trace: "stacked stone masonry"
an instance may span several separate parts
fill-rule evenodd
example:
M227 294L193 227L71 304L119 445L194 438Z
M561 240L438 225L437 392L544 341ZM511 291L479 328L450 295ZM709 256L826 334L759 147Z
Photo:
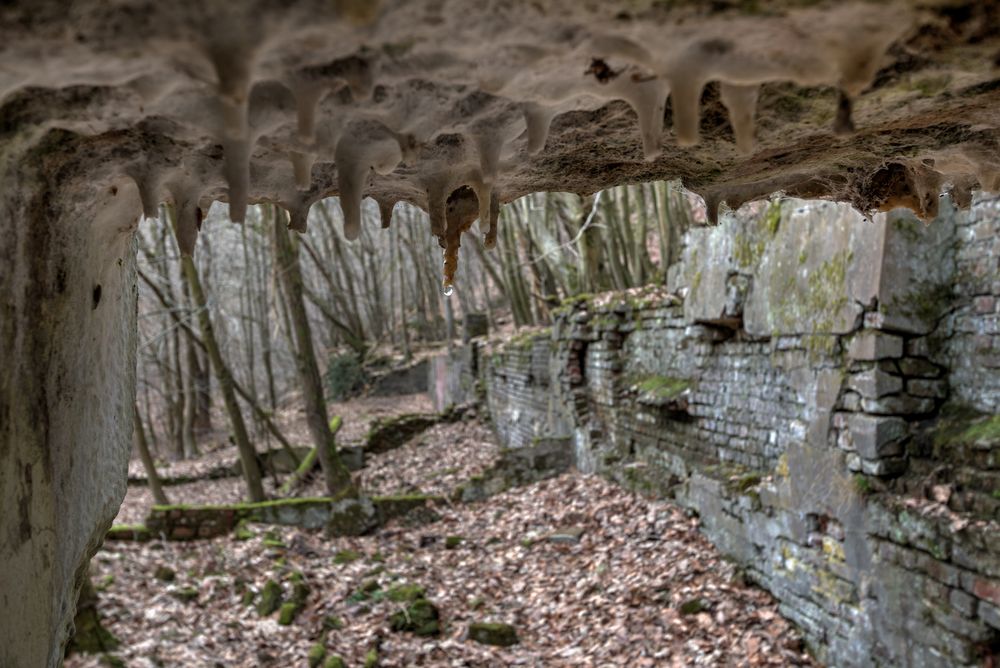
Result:
M669 272L668 289L579 299L559 310L552 327L505 343L474 344L454 357L447 373L457 377L476 368L498 436L510 448L524 447L544 438L571 438L578 469L600 473L645 493L669 496L700 514L704 532L754 580L778 597L783 613L802 627L820 660L835 666L972 666L1000 658L1000 345L1000 205L980 198L970 212L960 213L944 204L941 216L928 226L901 211L866 219L844 206L787 200L751 215L733 216L715 228L695 228L685 238L684 260Z

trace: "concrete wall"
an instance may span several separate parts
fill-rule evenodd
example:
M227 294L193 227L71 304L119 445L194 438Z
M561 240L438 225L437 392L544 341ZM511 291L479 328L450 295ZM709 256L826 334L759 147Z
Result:
M504 344L472 348L497 432L507 446L518 447L542 437L571 437L579 469L598 472L644 492L671 496L700 514L706 534L780 600L783 613L802 627L822 660L837 665L979 665L985 655L1000 653L1000 440L996 415L1000 218L994 204L980 203L969 213L947 212L927 228L906 213L881 215L869 222L845 206L787 201L780 207L691 232L683 263L669 272L677 298L662 294L604 296L565 308L550 330Z
M96 551L124 497L134 400L136 287L134 230L141 209L137 190L130 180L98 187L99 178L80 187L63 168L76 145L54 130L37 151L22 157L14 147L0 155L0 666L61 666L62 650L72 623L77 594L89 557Z

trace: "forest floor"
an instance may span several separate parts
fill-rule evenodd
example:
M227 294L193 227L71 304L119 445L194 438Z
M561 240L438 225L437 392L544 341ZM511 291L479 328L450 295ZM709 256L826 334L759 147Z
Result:
M736 567L722 558L698 531L698 521L670 503L645 499L594 476L570 473L473 504L441 506L420 522L405 518L361 538L327 538L320 531L250 525L254 535L243 541L231 536L191 542L107 542L91 563L91 576L100 593L98 609L106 628L122 643L113 654L127 666L307 666L310 651L343 658L346 666L716 666L813 665L796 630L779 613L769 594L746 584ZM374 493L444 493L488 466L501 452L489 428L472 416L463 421L435 426L401 448L372 458L358 475L362 486ZM440 614L440 634L429 638L391 630L389 618L409 605L392 599L418 590L399 585L417 585ZM289 625L278 624L278 613L260 616L255 605L269 579L281 584L287 597L299 576L308 587L306 605ZM205 503L240 500L243 491L238 478L167 487L172 502ZM513 625L519 642L506 648L479 643L467 637L470 622L498 622ZM133 487L116 522L142 521L150 501L144 487ZM369 404L337 407L347 418L342 443L367 430L352 424L379 413ZM71 668L107 665L108 657L74 654L65 663ZM387 412L412 410L420 399L394 400ZM204 463L184 463L193 470Z

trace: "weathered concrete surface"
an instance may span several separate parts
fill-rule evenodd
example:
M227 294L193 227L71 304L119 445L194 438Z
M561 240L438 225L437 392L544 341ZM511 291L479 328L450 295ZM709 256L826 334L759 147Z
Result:
M0 118L5 142L29 126L57 127L108 141L118 173L137 180L148 215L165 198L178 205L181 247L190 252L197 233L197 209L219 198L230 202L233 220L242 220L247 201L270 200L288 208L294 228L304 227L309 204L332 194L340 194L350 236L358 230L362 197L373 197L387 217L399 199L429 210L434 234L454 244L444 217L446 198L463 185L475 191L482 215L496 218L493 195L500 204L537 189L586 193L618 183L677 177L710 202L710 216L722 201L732 206L776 192L849 201L864 210L906 206L933 217L941 188L953 188L964 203L971 188L1000 189L1000 88L996 86L1000 9L996 1L850 2L676 2L582 3L572 0L471 5L465 0L426 2L336 0L171 3L131 0L125 9L90 0L66 6L56 1L6 3L0 13L4 68L0 73Z
M40 150L17 161L6 152L0 167L0 222L0 431L0 666L52 666L60 664L81 578L90 555L97 549L123 498L132 425L130 416L134 399L136 283L133 232L141 208L134 183L125 179L114 187L81 187L77 191L61 192L63 164L58 157L50 159Z

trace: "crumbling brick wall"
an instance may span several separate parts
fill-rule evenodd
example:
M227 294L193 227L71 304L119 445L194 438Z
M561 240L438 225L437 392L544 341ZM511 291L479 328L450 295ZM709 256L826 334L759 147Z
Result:
M508 342L471 348L495 427L506 446L519 447L541 437L571 437L579 469L598 472L645 493L670 496L699 513L705 533L753 579L779 597L784 614L801 626L821 659L839 665L976 665L1000 652L1000 448L997 388L998 220L995 204L980 201L968 215L948 212L928 227L901 212L867 221L842 206L793 203L688 236L684 264L671 270L670 294L662 290L584 298L562 310L551 329Z

